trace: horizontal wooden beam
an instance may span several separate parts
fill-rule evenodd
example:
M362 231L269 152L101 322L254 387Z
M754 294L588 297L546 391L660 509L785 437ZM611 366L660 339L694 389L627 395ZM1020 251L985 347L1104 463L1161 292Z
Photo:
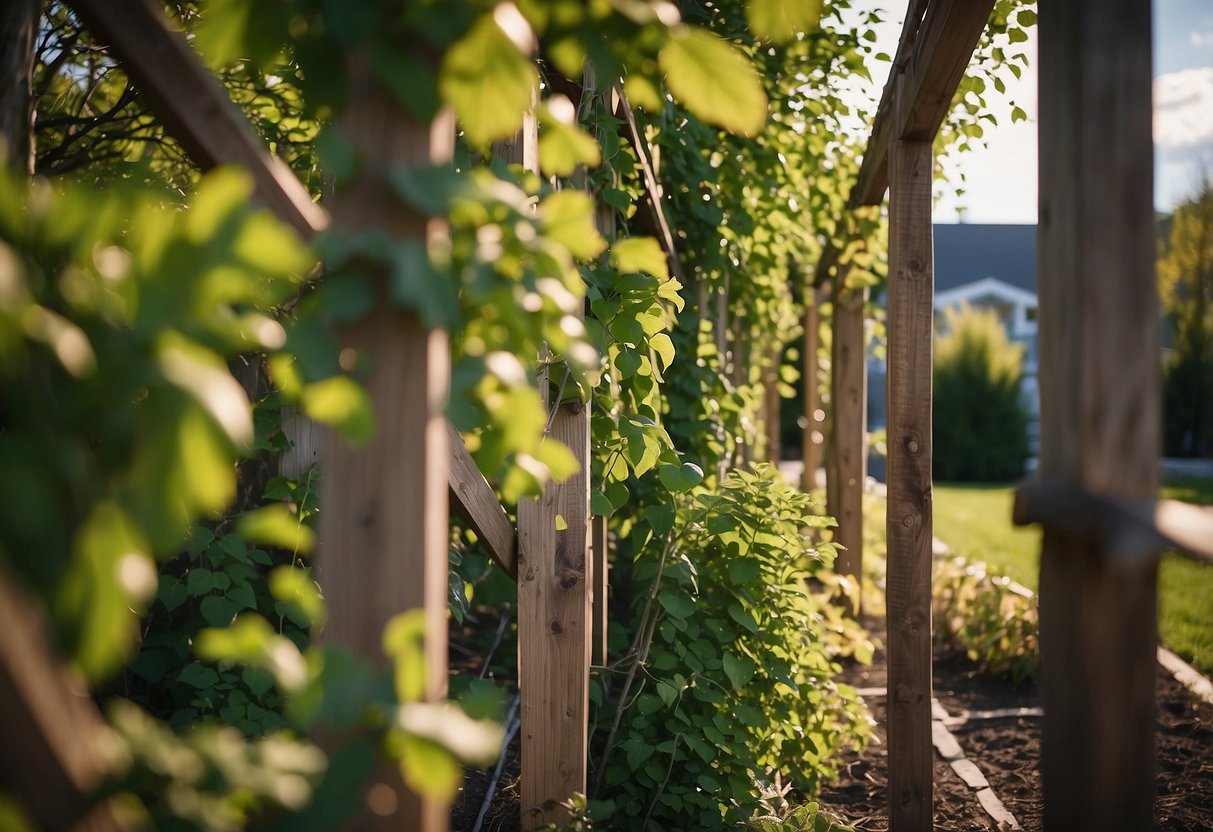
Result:
M283 161L271 155L237 106L231 101L221 83L205 66L180 33L171 29L162 5L148 0L69 0L87 28L110 49L168 132L179 142L192 161L204 171L220 165L233 164L243 166L253 175L257 199L306 238L327 226L327 216Z
M890 76L902 74L900 106L894 107L893 83L886 85L857 180L849 200L851 207L880 204L888 187L888 150L890 142L901 139L928 141L933 139L949 110L956 91L994 5L993 0L930 0L913 38L903 61L895 61Z
M1099 548L1118 562L1131 563L1156 557L1167 549L1176 548L1201 560L1213 561L1213 510L1173 500L1150 502L1134 501L1094 494L1081 488L1049 481L1033 480L1022 485L1016 490L1012 521L1018 525L1040 524L1048 529L1097 542Z
M449 471L448 476L450 514L460 518L477 536L500 566L512 577L517 578L517 534L495 492L472 459L458 430L448 422Z

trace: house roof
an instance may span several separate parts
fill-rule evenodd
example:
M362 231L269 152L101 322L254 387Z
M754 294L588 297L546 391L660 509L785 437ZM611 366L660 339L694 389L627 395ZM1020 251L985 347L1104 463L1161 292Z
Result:
M1036 225L934 224L935 284L937 294L986 278L992 278L1016 288L1036 294Z

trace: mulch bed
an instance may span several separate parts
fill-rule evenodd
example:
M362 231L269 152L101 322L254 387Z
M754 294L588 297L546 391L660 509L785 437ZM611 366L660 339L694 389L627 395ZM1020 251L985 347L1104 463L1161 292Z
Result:
M1160 666L1157 679L1157 738L1158 766L1155 816L1159 830L1182 832L1213 829L1213 707L1194 697ZM1041 721L1039 717L1010 717L971 721L951 728L966 756L982 770L994 792L1026 832L1042 829L1042 807L1039 771ZM968 711L1040 707L1035 683L1014 684L1009 680L977 674L964 656L948 655L935 658L933 678L935 696L952 717ZM887 748L881 742L848 759L842 778L824 790L820 801L835 814L863 832L881 832L888 829L886 802ZM998 828L971 791L936 753L934 821L936 830L973 830ZM872 667L850 666L844 672L845 681L861 688L885 686L884 652L878 652ZM872 697L867 701L879 726L884 726L884 697ZM865 622L882 630L882 620Z

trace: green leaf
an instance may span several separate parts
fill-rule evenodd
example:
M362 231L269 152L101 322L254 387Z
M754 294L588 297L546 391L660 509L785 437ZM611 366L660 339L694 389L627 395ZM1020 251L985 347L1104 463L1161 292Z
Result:
M591 510L595 515L604 516L610 516L613 512L613 507L609 498L604 492L596 491L591 495L590 506Z
M602 158L600 147L592 136L575 124L564 122L545 106L540 109L538 147L540 168L545 176L571 176L580 164L592 168L601 164Z
M658 599L662 607L673 617L679 619L688 618L695 610L695 602L685 591L674 587L666 587L660 591Z
M308 570L290 566L283 566L274 570L269 577L269 589L274 598L281 602L293 605L303 613L309 625L320 627L325 623L327 616L325 606L318 587Z
M531 106L532 96L538 85L538 73L533 64L499 26L493 15L484 14L464 36L447 50L440 69L438 85L442 98L451 105L471 145L483 148L495 140L511 138L521 126L524 114Z
M213 590L216 584L214 572L204 569L196 568L189 571L186 578L186 587L189 594L195 596L200 596L205 595Z
M212 668L198 662L192 662L186 665L178 675L178 680L196 689L201 690L209 689L217 683L219 679L217 672Z
M764 127L767 117L767 98L754 66L738 49L722 39L704 30L693 28L679 28L671 32L671 37L659 53L659 63L673 95L696 116L706 122L739 134L749 136L757 135Z
M659 470L659 479L666 488L673 492L686 492L703 481L703 471L697 464L687 462L680 465L666 464L661 466Z
M785 43L795 38L797 34L811 31L819 25L822 9L822 0L746 0L746 14L750 29L756 37L781 43Z
M726 652L723 657L723 668L735 690L740 690L748 683L755 673L757 666L753 660L746 656L740 656Z
M751 633L758 633L758 625L752 614L738 602L733 602L728 608L728 612L731 618Z
M656 239L649 237L634 236L621 239L615 242L611 248L609 263L622 273L641 272L655 276L664 281L669 279L668 263L665 254Z
M594 220L595 208L593 200L583 192L566 189L549 194L539 205L541 226L546 236L565 246L574 257L583 260L588 260L600 254L606 247L606 242L596 229Z
M312 550L315 538L314 532L284 503L274 503L247 513L240 517L236 526L237 532L251 542L273 546L290 551L307 553Z
M230 624L233 618L239 610L239 605L223 596L207 596L201 603L201 611L207 624L212 627L224 627Z
M362 443L368 441L375 429L374 417L370 401L362 387L346 376L335 376L328 379L310 384L304 388L301 399L304 410L311 419L334 426L349 442Z
M669 336L665 332L656 334L650 338L649 343L650 346L661 360L661 369L666 369L673 363L675 356L675 349L672 341Z

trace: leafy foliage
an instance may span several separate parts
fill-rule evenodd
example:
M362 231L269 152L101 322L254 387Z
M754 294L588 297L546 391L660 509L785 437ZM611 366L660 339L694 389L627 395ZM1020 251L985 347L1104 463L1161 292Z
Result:
M862 740L866 733L866 712L851 690L831 681L836 669L823 646L817 604L806 583L816 570L833 560L830 544L812 545L802 534L811 498L789 487L775 470L766 465L728 474L717 493L701 492L679 505L676 513L654 505L638 520L631 533L656 539L638 554L632 578L645 589L644 603L631 625L632 645L616 674L628 669L621 689L611 693L614 709L599 709L599 730L608 730L600 778L625 828L714 829L750 817L758 808L754 782L770 769L785 771L793 783L810 792L830 770L829 760L837 750ZM807 517L810 527L828 522Z
M933 466L938 480L996 482L1022 476L1027 455L1027 417L1020 401L1023 346L1010 343L995 311L977 310L964 306L944 311L944 331L935 338Z
M1036 676L1039 659L1039 614L1035 596L1012 583L1007 577L990 574L985 564L955 558L937 565L933 582L934 615L936 623L935 638L937 644L960 649L985 672L1010 675L1016 683Z
M1195 197L1177 208L1169 220L1169 236L1164 240L1158 266L1160 292L1169 323L1174 327L1174 350L1164 363L1164 447L1167 454L1181 456L1213 454L1213 361L1213 182L1207 181Z

